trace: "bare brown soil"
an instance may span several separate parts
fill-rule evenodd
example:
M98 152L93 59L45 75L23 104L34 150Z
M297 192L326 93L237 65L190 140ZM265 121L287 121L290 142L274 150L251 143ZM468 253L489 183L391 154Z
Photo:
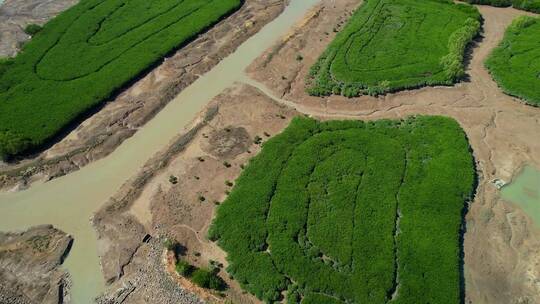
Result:
M23 44L32 37L24 32L25 27L30 24L35 24L42 25L63 11L76 4L79 0L5 0L0 7L0 58L5 57L14 57L20 50Z
M39 226L20 233L0 233L0 303L21 304L41 303L46 304L58 304L69 303L69 295L68 291L70 283L68 275L60 267L68 253L73 239L64 233L50 226Z
M109 154L125 140L130 137L180 92L213 67L223 58L230 54L243 42L256 33L266 24L283 12L287 0L247 0L242 8L169 58L165 59L161 65L136 82L113 100L109 101L99 111L83 122L74 130L49 149L31 158L8 164L0 163L0 190L23 190L35 181L47 181L65 175ZM31 11L32 5L37 0L20 0L25 12ZM0 18L8 16L5 6L13 6L16 1L8 0L0 11ZM23 16L22 12L16 16Z

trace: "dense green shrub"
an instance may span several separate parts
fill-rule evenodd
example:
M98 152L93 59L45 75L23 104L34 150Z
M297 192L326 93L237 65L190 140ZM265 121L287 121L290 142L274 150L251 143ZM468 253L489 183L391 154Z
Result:
M0 77L4 74L13 63L15 61L11 58L0 58Z
M183 260L179 260L176 264L175 268L177 272L181 275L185 277L191 277L195 269L195 267Z
M475 7L465 4L455 4L450 1L436 0L417 1L413 0L367 0L353 16L344 29L337 36L310 71L307 81L307 90L309 94L317 96L335 94L352 97L362 94L375 95L398 90L438 84L451 85L464 76L463 58L466 46L479 33L481 16Z
M0 160L9 160L9 158L17 153L21 149L27 149L30 145L30 140L14 134L13 132L7 131L0 131Z
M420 116L400 121L383 120L374 122L344 121L319 122L306 118L296 118L287 129L264 144L261 152L253 158L238 179L228 199L219 207L216 218L209 231L209 237L214 240L228 253L229 266L227 270L247 290L266 302L276 302L286 290L289 303L296 303L303 297L302 303L386 303L400 286L394 303L459 303L461 290L460 279L460 245L459 236L465 201L471 197L474 178L473 160L465 134L456 122L449 118Z
M224 280L220 278L217 274L219 271L219 267L215 267L214 270L210 270L198 268L190 264L184 260L178 260L175 266L176 272L184 277L189 279L195 284L203 288L216 290L221 291L225 290L227 286Z
M224 281L220 277L215 274L217 273L204 269L198 269L193 272L191 278L192 282L201 287L204 288L216 290L224 290L226 286Z
M540 13L540 0L463 0L466 2L473 4L477 4L490 5L498 7L508 7L512 6L517 9L534 12L535 13Z
M503 90L507 94L521 98L532 105L540 106L540 59L540 25L540 18L523 16L517 18L508 28L502 42L492 53L486 61L486 66L494 79Z
M304 298L301 303L304 304L345 304L345 303L338 299L334 297L322 294L314 293L308 293Z
M9 66L0 63L0 132L13 146L9 149L4 149L8 156L21 153L30 148L41 145L52 138L81 115L109 98L170 52L193 39L200 33L240 6L242 0L83 0L46 24L41 32L25 45L24 49Z
M42 26L35 24L30 24L26 26L24 30L26 34L27 34L32 36L36 34L42 30Z

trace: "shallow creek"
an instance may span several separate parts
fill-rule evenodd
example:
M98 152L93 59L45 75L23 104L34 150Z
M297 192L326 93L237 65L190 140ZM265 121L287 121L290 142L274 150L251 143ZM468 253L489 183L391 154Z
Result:
M531 166L525 166L522 171L518 174L510 184L503 187L501 191L502 198L519 206L532 218L537 227L540 227L540 170L537 169Z
M97 253L96 236L90 222L91 215L129 178L156 152L165 147L204 107L212 99L235 82L244 79L244 69L278 39L286 34L319 0L293 0L282 14L243 44L233 53L183 91L149 122L109 156L85 167L79 171L46 183L34 184L29 190L15 193L0 193L0 231L22 230L39 224L52 224L75 237L74 245L65 265L73 279L72 303L77 304L92 303L94 298L102 292L105 286L100 269Z

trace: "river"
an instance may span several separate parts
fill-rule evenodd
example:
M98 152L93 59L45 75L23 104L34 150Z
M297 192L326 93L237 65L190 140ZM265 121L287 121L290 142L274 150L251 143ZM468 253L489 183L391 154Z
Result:
M285 35L319 0L293 0L281 15L244 43L232 54L224 59L210 71L184 90L131 138L127 140L110 155L83 168L76 172L46 183L34 184L29 190L13 193L0 193L0 231L22 230L39 224L52 224L73 236L75 240L73 248L64 265L70 273L73 281L72 294L72 303L77 304L92 303L94 298L102 292L105 286L97 255L96 236L90 222L90 217L125 181L135 174L152 155L166 146L213 98L227 88L233 85L235 81L244 79L244 69L281 37Z

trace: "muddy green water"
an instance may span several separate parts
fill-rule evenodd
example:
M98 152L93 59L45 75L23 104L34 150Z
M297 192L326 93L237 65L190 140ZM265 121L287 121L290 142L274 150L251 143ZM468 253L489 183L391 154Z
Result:
M72 298L74 304L92 303L94 298L104 289L104 282L100 270L97 248L96 236L90 222L90 217L127 179L136 174L138 170L153 154L166 146L195 116L214 97L243 77L245 68L276 41L287 33L319 0L293 0L280 16L266 26L262 30L239 47L236 52L224 59L215 67L182 92L148 123L109 156L67 176L46 183L33 185L29 190L16 193L0 193L0 231L21 230L38 224L52 224L75 237L74 245L65 265L73 279Z
M540 227L540 170L537 169L531 166L526 166L522 171L510 184L503 187L501 191L502 198L519 206L530 216L538 227Z

